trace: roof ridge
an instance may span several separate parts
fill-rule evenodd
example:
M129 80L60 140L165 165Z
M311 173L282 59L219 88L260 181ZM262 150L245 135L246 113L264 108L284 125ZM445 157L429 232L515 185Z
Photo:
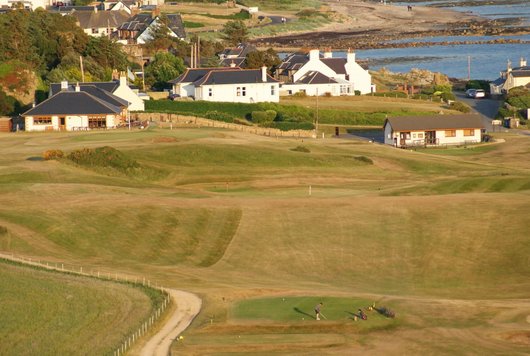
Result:
M81 91L80 91L76 93L82 93L89 96L89 97L103 105L109 109L113 110L113 112L116 108L120 109L118 107L105 101L101 99L100 99L93 95L87 92ZM112 107L114 106L114 108Z

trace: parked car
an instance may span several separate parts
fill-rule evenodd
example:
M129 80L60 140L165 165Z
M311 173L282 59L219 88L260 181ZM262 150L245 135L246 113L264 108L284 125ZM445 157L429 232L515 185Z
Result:
M469 97L473 98L475 94L476 89L468 89L466 92L466 96Z
M171 93L168 95L168 99L171 100L175 100L181 96L178 94Z
M475 98L484 98L485 96L485 91L482 89L476 89L473 96Z

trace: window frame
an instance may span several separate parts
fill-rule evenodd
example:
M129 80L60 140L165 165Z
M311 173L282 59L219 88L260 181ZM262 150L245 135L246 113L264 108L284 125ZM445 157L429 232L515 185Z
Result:
M475 136L475 129L463 129L463 136L468 137Z
M456 137L456 130L452 129L454 130L448 129L450 130L445 130L444 133L445 137L449 138L450 137Z

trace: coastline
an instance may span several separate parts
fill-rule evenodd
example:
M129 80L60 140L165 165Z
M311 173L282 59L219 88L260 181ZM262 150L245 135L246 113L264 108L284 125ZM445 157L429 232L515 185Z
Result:
M435 42L427 44L423 42L413 42L413 38L448 36L461 36L462 40L450 43L455 45L462 44L479 43L465 40L465 36L499 36L529 34L530 28L521 25L512 19L496 20L491 20L472 14L465 13L454 10L423 6L413 6L412 11L403 6L386 5L358 0L325 0L324 2L329 9L341 15L341 22L334 22L321 28L317 31L279 35L254 39L250 42L259 47L271 47L282 51L312 47L321 47L365 49L410 47L446 44L450 42ZM527 43L493 38L482 43L498 43L503 40L507 43ZM389 43L393 41L410 37L411 42L401 43Z

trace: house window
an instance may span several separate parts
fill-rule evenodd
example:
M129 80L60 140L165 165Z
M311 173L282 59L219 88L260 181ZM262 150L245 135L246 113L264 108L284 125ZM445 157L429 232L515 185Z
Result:
M237 87L236 90L236 96L241 96L241 87Z
M445 130L445 137L456 137L456 130Z
M241 94L241 96L246 96L246 87L242 87Z
M33 124L36 125L51 125L52 123L52 118L50 117L37 117L33 119Z
M92 34L98 34L99 32L97 28L92 28L91 30Z
M213 90L214 89L210 88L208 90L208 96L211 97L213 96Z
M271 96L274 96L275 94L275 86L271 86Z
M417 136L417 138L422 139L423 139L424 134L422 133L418 133Z
M89 116L88 119L89 128L105 128L106 126L106 116Z
M463 130L464 132L464 136L474 136L475 132L475 130L473 129L465 129Z

